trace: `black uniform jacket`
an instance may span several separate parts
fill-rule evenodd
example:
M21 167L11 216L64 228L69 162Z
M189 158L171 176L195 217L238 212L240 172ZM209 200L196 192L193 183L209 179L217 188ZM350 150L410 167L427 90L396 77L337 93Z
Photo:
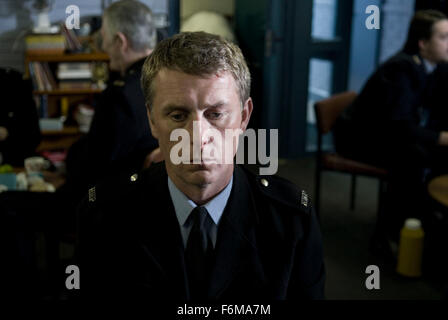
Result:
M239 300L248 301L298 299L323 299L325 274L320 229L306 193L288 181L274 176L260 177L252 174L236 166L231 194L219 225L215 250L216 258L207 300ZM80 295L84 298L141 299L148 301L159 299L167 301L181 301L190 300L183 255L184 251L179 226L168 190L165 166L162 162L142 172L136 180L136 175L124 183L115 182L89 189L89 199L84 202L80 211L80 239L78 249L81 279Z
M422 58L418 55L412 55L402 52L388 60L370 77L363 89L352 105L344 113L336 124L335 133L335 144L339 152L361 150L365 147L366 151L371 153L367 159L373 155L394 153L402 145L418 145L428 149L437 145L441 127L436 124L437 119L429 119L431 112L441 102L436 100L439 96L434 93L440 85L440 68L436 69L431 75L427 74Z
M140 84L141 69L145 59L141 59L128 68L124 77L114 77L102 93L95 108L95 114L87 138L73 148L69 153L67 167L70 178L87 180L89 185L93 185L112 172L134 172L141 169L145 156L158 146L157 140L153 138L150 131L144 97Z

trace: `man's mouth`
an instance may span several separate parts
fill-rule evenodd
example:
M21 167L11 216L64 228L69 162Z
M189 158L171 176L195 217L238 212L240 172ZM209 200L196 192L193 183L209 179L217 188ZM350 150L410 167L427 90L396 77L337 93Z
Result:
M199 165L200 164L215 164L219 162L218 159L214 158L202 158L198 159L190 159L190 163L193 164Z
M204 171L209 169L208 165L205 163L201 162L200 164L193 164L193 163L189 165L192 170L195 171Z

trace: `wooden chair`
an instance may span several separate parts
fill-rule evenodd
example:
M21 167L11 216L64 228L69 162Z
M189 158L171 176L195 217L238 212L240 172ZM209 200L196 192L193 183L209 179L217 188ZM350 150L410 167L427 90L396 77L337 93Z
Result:
M353 210L355 205L356 177L359 175L377 178L380 180L380 186L378 212L380 213L386 186L385 183L388 173L385 169L379 168L360 162L345 158L333 152L322 152L322 136L330 132L338 117L354 100L358 94L352 91L347 91L333 96L315 103L314 107L317 121L318 136L316 162L316 170L315 175L316 179L315 190L315 208L317 216L320 220L320 199L321 175L323 171L333 171L351 174L351 192L350 209Z

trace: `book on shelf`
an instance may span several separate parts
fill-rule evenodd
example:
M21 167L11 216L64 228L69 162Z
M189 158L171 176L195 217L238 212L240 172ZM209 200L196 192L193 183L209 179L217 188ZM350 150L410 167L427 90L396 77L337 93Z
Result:
M61 32L65 39L66 49L71 52L78 52L82 51L82 47L81 43L75 33L72 29L68 29L65 24L62 24L61 31Z
M47 79L50 84L51 89L57 88L57 83L50 68L48 63L45 62L41 64L47 77Z
M38 62L34 61L29 63L29 73L35 90L42 91L51 91L59 89L63 90L78 89L95 89L92 80L92 71L90 63L59 63L56 72L56 78L49 65L48 62Z
M37 81L37 77L34 70L33 63L30 62L28 66L29 73L32 83L34 89L37 90L39 85Z
M30 34L25 37L25 41L26 53L30 55L35 54L60 54L64 52L65 48L65 37L61 34Z
M39 117L42 118L47 118L48 116L48 99L46 95L40 95L37 108L38 108Z
M62 62L58 64L58 70L62 71L77 70L91 70L91 63L89 62Z
M58 86L55 79L47 62L29 62L29 70L33 85L36 90L49 90L47 91L53 90Z
M57 73L57 77L59 80L72 79L88 79L92 78L92 74L91 70L73 70L69 71L59 72Z
M59 80L76 79L91 79L93 74L92 71L92 67L91 63L87 62L74 62L70 63L59 63L57 69L57 77Z
M94 89L93 84L92 86L92 81L84 79L79 79L81 80L63 80L59 81L59 89L63 90L78 89Z
M62 117L58 118L40 118L39 121L39 125L41 130L63 130L63 128L64 118Z

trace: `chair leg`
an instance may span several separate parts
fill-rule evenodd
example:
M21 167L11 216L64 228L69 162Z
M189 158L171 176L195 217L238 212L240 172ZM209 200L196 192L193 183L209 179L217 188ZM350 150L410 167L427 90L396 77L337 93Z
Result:
M387 189L387 182L383 180L379 179L379 188L378 203L377 216L376 227L376 231L374 231L378 234L384 234L385 232L384 220L385 216L385 206L386 208L385 204Z
M355 203L356 189L356 175L354 174L352 174L351 179L351 191L350 206L350 210L352 210L353 211L355 207Z
M387 224L387 219L386 221L387 214L386 210L388 205L387 203L388 191L388 182L380 179L379 184L378 210L376 220L375 230L370 242L370 251L375 254L383 256L389 263L396 263L396 250L392 247L390 239L388 235Z
M384 207L385 196L386 192L387 184L384 180L380 180L379 183L379 187L378 206L378 213L380 210L383 211Z
M315 197L314 205L316 216L319 222L320 222L320 198L321 178L321 169L318 164L315 165L317 165L316 169L315 178L315 190L314 199Z
M379 183L378 206L377 211L376 221L374 233L373 238L381 241L387 239L386 216L386 203L385 205L387 194L387 182L380 179Z

